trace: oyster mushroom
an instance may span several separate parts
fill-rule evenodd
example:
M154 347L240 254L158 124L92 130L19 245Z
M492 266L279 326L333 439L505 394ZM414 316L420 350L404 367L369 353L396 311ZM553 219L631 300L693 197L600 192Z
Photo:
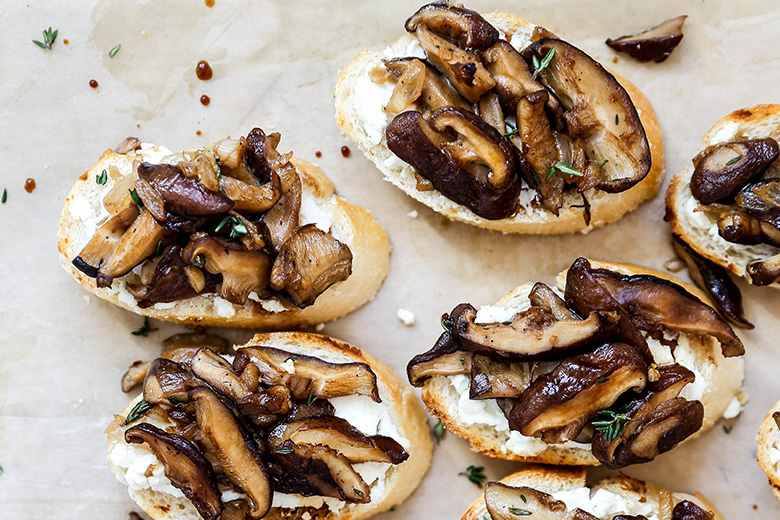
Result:
M469 391L469 398L473 400L488 399L518 398L527 389L531 382L531 367L529 363L517 362L517 363L497 361L487 356L476 354L472 356Z
M780 279L780 254L752 263L748 265L746 271L750 278L751 283L758 286L763 286L772 284L776 282Z
M569 308L561 297L547 285L538 281L532 288L528 297L532 306L539 307L548 310L556 320L571 320L578 319L578 316Z
M489 482L485 488L485 501L488 512L492 520L515 520L519 517L529 516L534 520L597 520L596 517L578 508L569 511L563 501L555 500L553 496L529 487L522 486L518 487L512 487L500 482Z
M188 264L193 264L198 256L205 259L205 270L213 274L222 274L222 283L219 296L235 304L244 304L250 292L255 291L263 292L268 286L271 269L271 262L269 256L264 252L256 250L248 251L241 244L229 241L220 237L213 237L208 235L192 239L182 251L182 260Z
M676 235L673 238L673 244L678 256L684 260L688 268L691 277L696 284L707 291L724 315L738 326L746 328L753 328L753 324L749 322L745 316L742 304L742 296L738 287L730 277L725 269L700 255L695 251L680 237Z
M205 387L196 387L189 392L189 398L195 405L196 420L199 428L212 444L224 472L228 479L246 493L251 502L250 516L254 519L259 519L266 515L271 507L273 488L268 472L259 454L231 411L227 408L211 390Z
M665 21L652 28L635 35L625 35L615 39L607 39L605 43L616 51L627 53L636 59L643 62L652 61L661 62L668 58L671 53L683 38L682 28L687 16L683 15Z
M93 236L77 257L73 259L72 264L79 270L88 276L94 278L98 276L98 271L111 256L121 241L124 234L140 214L140 209L128 196L125 204L104 223L97 230Z
M270 347L254 346L240 349L239 354L234 362L234 367L238 372L240 367L236 363L244 353L245 357L243 363L250 361L258 366L260 381L266 385L287 385L293 398L306 400L310 398L327 399L357 394L367 396L376 402L381 402L377 388L376 375L367 364L355 362L351 363L329 363L318 358L290 352Z
M270 235L273 248L277 253L299 225L299 221L302 192L302 183L297 172L294 167L279 173L281 184L281 198L264 216L262 221L266 226Z
M407 365L407 376L412 386L421 387L426 380L435 376L447 376L470 373L473 353L465 351L457 342L449 332L443 332L432 349L424 353L417 355L411 359Z
M405 65L404 71L398 78L390 99L384 110L387 114L396 114L406 109L419 98L422 94L425 83L426 68L422 61L415 59L411 59Z
M161 197L164 202L165 211L191 217L203 217L224 214L234 206L233 202L221 193L209 190L198 180L186 177L178 166L166 164L153 165L145 162L138 166L138 178L147 182Z
M282 246L270 272L270 287L275 290L284 292L294 304L301 308L312 305L318 296L333 284L344 280L350 275L352 267L352 253L348 246L339 241L331 235L319 229L313 223L296 229Z
M191 369L194 375L209 384L211 388L235 402L257 391L259 380L259 375L248 381L244 380L235 373L230 363L207 347L203 347L197 351L191 362Z
M222 176L219 180L219 188L222 193L234 203L233 210L254 213L259 213L267 211L273 207L279 200L281 196L281 182L278 175L274 172L272 172L270 181L258 187L246 183L238 179L227 176Z
M769 166L773 162L777 159L780 152L777 141L771 138L736 141L724 143L710 147L697 157L690 184L693 197L703 204L710 204L718 202L731 202L741 189L750 182L759 178Z
M417 111L404 112L395 117L386 128L387 143L390 150L400 158L414 167L418 174L430 181L435 188L450 200L463 205L476 214L487 219L501 219L513 214L517 205L517 197L521 188L519 180L514 173L514 154L511 144L490 125L471 113L454 107L445 107L434 111L424 117Z
M555 53L549 65L539 73L539 80L554 92L563 105L568 126L582 129L578 136L582 141L587 157L597 163L606 162L599 172L608 177L597 185L598 189L612 193L624 191L642 180L650 170L651 160L649 144L635 107L626 91L609 72L589 56L565 41L543 37L524 50L523 55L527 60L535 56L541 61L555 46ZM536 172L541 176L543 172Z
M452 312L453 334L457 342L465 348L474 352L516 360L524 360L528 361L560 356L609 335L613 332L620 317L617 313L606 311L593 311L584 320L576 319L556 320L552 313L540 307L532 307L525 311L519 312L509 324L475 324L476 309L468 304L460 304Z
M424 79L420 96L412 101L420 102L422 110L432 110L446 106L455 106L468 110L472 110L472 106L450 86L446 80L429 65L422 61L415 58L396 58L384 62L385 67L392 78L398 81L409 67L416 61L424 64Z
M132 444L146 443L154 454L163 464L166 477L170 480L172 485L182 491L203 518L207 520L217 520L223 509L220 493L218 489L214 473L210 464L193 444L179 435L168 433L148 423L142 423L127 429L124 434L125 441Z
M241 414L247 417L255 424L262 427L268 427L273 425L280 421L283 417L291 411L293 407L290 391L286 386L280 385L275 385L254 393L247 394L235 401L236 407ZM250 363L249 367L257 367Z
M608 343L591 352L567 358L549 373L540 376L522 394L510 412L509 421L510 429L520 431L523 435L540 438L549 443L559 443L576 438L586 423L596 412L610 407L621 395L630 390L637 392L644 389L647 379L647 364L635 348L623 343Z
M199 384L190 376L186 368L176 362L163 358L156 358L151 364L144 380L143 395L144 400L151 404L175 404L189 401L188 392Z

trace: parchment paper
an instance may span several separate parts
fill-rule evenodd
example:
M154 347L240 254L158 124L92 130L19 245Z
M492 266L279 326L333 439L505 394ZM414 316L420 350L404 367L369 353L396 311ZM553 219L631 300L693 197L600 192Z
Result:
M106 466L104 427L131 397L120 392L120 377L133 360L154 358L161 340L184 327L156 322L148 339L130 334L143 320L89 295L59 268L55 234L62 203L71 185L106 150L130 134L178 150L207 144L228 135L243 135L254 126L283 133L281 148L320 165L335 183L340 196L369 208L388 231L393 244L392 271L374 302L324 328L324 332L368 349L402 373L409 357L430 347L440 332L439 316L459 302L490 303L527 279L549 282L577 256L638 263L660 269L673 256L660 195L619 222L585 235L558 237L504 236L445 220L382 180L378 171L339 132L333 119L332 93L338 70L363 48L380 49L401 35L404 20L419 7L418 1L217 1L212 9L199 0L28 2L13 0L0 7L0 189L8 189L8 201L0 206L0 473L0 519L45 519L123 518L136 507ZM780 14L774 1L691 1L527 0L523 2L472 0L469 8L514 12L560 34L636 84L652 101L664 130L667 177L689 164L709 126L732 110L759 103L780 102ZM629 468L626 473L678 490L704 492L728 518L778 518L780 508L756 462L755 434L763 416L780 395L776 374L779 293L741 284L755 329L739 332L748 349L746 384L751 400L728 435L719 424L698 438L649 464ZM463 440L449 434L436 450L433 465L419 489L406 503L380 518L455 519L481 491L458 473L470 464L486 466L487 476L497 480L519 466L472 454ZM615 54L602 43L606 37L637 32L678 14L689 14L683 42L665 64L640 64ZM42 50L32 43L49 25L60 31L52 51ZM215 77L206 83L195 78L195 65L201 58L210 61ZM395 316L399 307L414 311L418 323L406 328ZM29 176L38 186L30 195L22 189ZM230 332L231 339L245 341L250 332ZM353 148L350 159L340 156L342 144ZM111 59L107 52L119 43L122 49ZM204 93L212 99L207 108L198 101Z

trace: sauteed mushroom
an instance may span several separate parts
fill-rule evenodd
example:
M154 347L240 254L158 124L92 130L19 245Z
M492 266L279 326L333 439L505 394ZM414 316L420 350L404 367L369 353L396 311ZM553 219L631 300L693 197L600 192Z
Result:
M185 368L177 362L162 358L156 358L151 364L144 380L143 393L144 400L151 404L171 404L189 402L188 394L189 390L197 386L197 382L192 379Z
M529 363L517 362L517 363L497 361L488 356L475 354L471 359L471 369L469 391L469 398L476 400L493 398L497 399L510 398L518 398L527 389L531 382L531 368Z
M517 520L518 516L528 516L535 520L598 520L594 516L578 508L569 511L563 501L555 500L551 495L526 486L512 487L500 482L489 482L485 488L485 499L487 510L492 520Z
M431 66L415 58L397 58L383 62L391 77L398 81L403 75L409 66L418 61L424 65L424 79L421 92L419 97L412 101L417 101L421 103L424 110L432 110L446 106L454 106L462 108L466 110L471 110L472 106L451 87L444 78L437 73ZM390 108L386 112L391 113Z
M749 264L746 270L750 278L752 284L760 286L769 285L774 283L780 279L780 254Z
M429 378L437 375L446 376L470 373L473 353L465 351L457 342L449 332L443 332L432 349L411 359L407 366L407 378L414 387L420 387Z
M692 502L687 500L683 500L674 507L671 520L712 520L713 516L712 514L700 508L699 506Z
M165 231L147 209L142 208L138 216L127 229L121 237L111 255L97 270L96 281L98 287L110 287L113 279L126 274L156 251L158 244L164 239Z
M234 206L233 202L219 192L209 191L199 180L187 178L178 166L163 164L154 165L143 162L138 167L138 173L139 179L146 181L161 197L164 202L165 211L191 217L210 216L224 214Z
M607 39L606 44L617 51L625 52L642 62L650 61L661 62L667 58L683 38L682 28L687 16L683 15L665 21L652 28L635 35L625 35L615 39Z
M484 49L492 45L499 37L499 32L477 12L465 8L436 3L432 3L422 7L404 23L407 31L414 32L422 25L442 35L449 36L465 47L475 49Z
M128 196L126 201L121 208L104 223L100 226L87 244L72 262L74 266L88 276L94 278L98 276L98 271L111 256L120 243L124 234L140 214L140 209Z

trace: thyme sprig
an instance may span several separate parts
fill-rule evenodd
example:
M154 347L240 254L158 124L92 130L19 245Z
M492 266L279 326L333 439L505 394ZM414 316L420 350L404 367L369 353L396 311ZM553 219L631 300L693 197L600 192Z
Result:
M218 232L228 224L231 226L229 236L234 239L248 234L248 231L243 221L238 217L234 215L226 215L220 222L215 229L215 232Z
M465 471L458 473L464 476L471 482L480 487L482 486L487 477L484 474L484 466L479 466L469 465Z
M109 58L113 58L119 51L121 47L121 44L117 44L116 46L111 49L108 53Z
M609 442L622 435L626 425L629 419L626 413L618 413L611 410L601 410L595 413L603 419L592 423L596 430L602 433L607 441Z
M561 161L554 164L551 168L548 174L547 179L552 178L556 170L566 174L583 178L584 174L578 170L574 169L571 165L565 162Z
M549 66L555 54L556 46L550 47L550 49L542 59L541 61L535 56L533 56L532 61L535 69L533 74L532 79L536 80L539 74Z
M50 50L55 42L58 34L58 30L53 30L51 26L46 30L42 30L43 38L43 42L36 40L32 40L34 44L35 44L41 48Z
M136 330L131 332L132 335L147 337L151 331L155 331L156 329L151 328L150 323L148 317L145 317L142 326Z
M127 425L139 419L143 415L154 407L154 405L142 399L134 406L128 414L123 424L123 425Z

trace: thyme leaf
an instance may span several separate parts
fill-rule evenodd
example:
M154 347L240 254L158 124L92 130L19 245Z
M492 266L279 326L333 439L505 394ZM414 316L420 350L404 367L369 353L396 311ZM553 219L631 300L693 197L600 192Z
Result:
M484 466L479 466L469 465L466 470L458 474L464 476L471 482L480 487L482 486L487 477L484 474Z
M307 399L307 403L310 407L317 399L317 397L312 393L310 393Z
M607 441L609 442L622 435L626 425L629 420L626 413L618 413L611 410L601 410L596 412L598 417L603 417L603 419L592 423L596 430L602 433Z
M43 37L43 42L36 40L32 40L34 44L38 46L43 49L51 49L56 40L58 34L58 30L52 30L52 26L47 29L42 31Z
M107 174L107 170L103 169L101 173L98 175L96 175L96 183L99 185L104 185L106 184L108 175Z
M129 190L130 195L133 201L137 206L142 207L143 207L143 203L141 199L136 190L137 189L131 189L133 190Z
M743 156L741 154L734 157L725 163L726 166L729 166L734 164L740 160L741 160Z
M7 200L7 188L4 188L2 196L2 198L0 201L3 204L5 204Z
M443 423L439 420L433 429L433 433L438 442L442 439L446 432L446 429Z
M284 446L276 448L273 452L273 453L277 454L286 455L293 453L293 449L289 447L285 447Z
M535 56L533 56L534 73L531 79L536 80L539 74L549 66L555 54L556 46L550 47L550 49L542 59L541 61Z
M514 507L509 507L508 509L511 514L518 516L527 516L532 515L532 512L527 510Z
M142 399L134 406L128 414L123 424L123 425L127 425L139 419L143 415L154 407L154 405Z
M131 332L132 335L147 337L151 331L158 330L150 327L150 325L148 317L145 317L142 326L136 330Z
M581 172L571 167L571 165L565 162L561 161L554 164L551 168L548 174L547 179L551 179L556 170L566 174L579 177L583 177L585 175Z
M111 49L108 53L109 58L113 58L119 51L121 47L121 44L117 44L116 46Z

